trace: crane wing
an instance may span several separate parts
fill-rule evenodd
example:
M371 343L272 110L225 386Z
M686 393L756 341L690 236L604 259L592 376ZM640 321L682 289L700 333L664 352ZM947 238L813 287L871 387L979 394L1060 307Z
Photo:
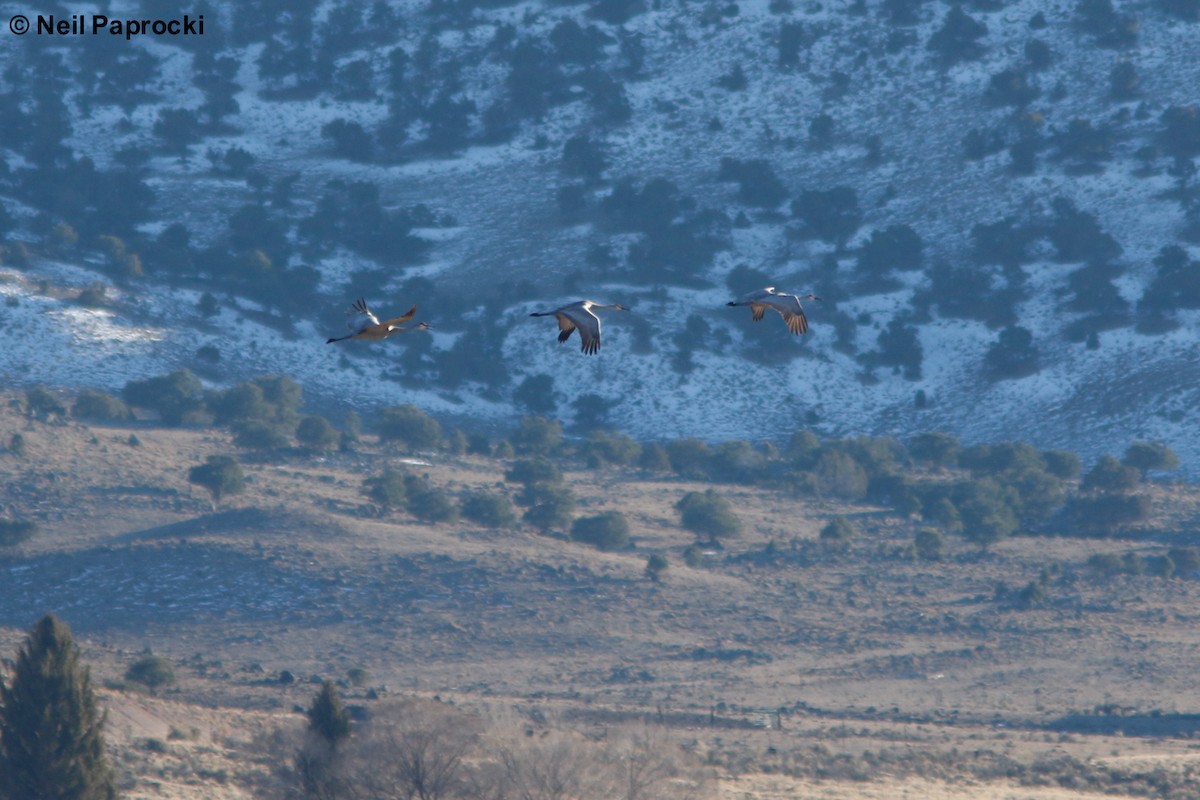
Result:
M770 304L783 318L791 333L798 335L805 333L808 329L807 318L799 301L795 296L787 295L785 299L779 300Z
M381 324L385 327L388 327L401 325L409 321L414 317L417 308L414 304L404 315L384 321L386 322L375 324Z
M560 332L557 340L561 343L567 341L571 334L577 327L574 321L564 312L560 311L555 314L559 326Z
M581 351L586 354L596 354L600 347L600 339L601 325L599 317L585 307L581 306L562 311L560 318L560 328L562 316L566 316L576 329L578 328L581 340ZM564 340L564 335L560 335L560 340Z
M768 306L762 303L751 303L752 317L753 321L761 321Z

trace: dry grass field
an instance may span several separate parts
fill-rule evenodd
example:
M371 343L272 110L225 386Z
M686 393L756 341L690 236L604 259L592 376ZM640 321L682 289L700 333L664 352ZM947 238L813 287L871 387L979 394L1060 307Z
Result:
M9 657L38 616L55 610L75 632L109 708L109 741L130 798L249 798L271 765L260 744L274 730L298 726L321 678L341 679L346 702L368 708L381 697L428 696L488 714L503 711L588 733L632 722L658 723L719 773L722 798L912 798L1048 800L1112 795L1196 797L1200 701L1194 678L1200 654L1200 581L1191 576L1096 576L1084 564L1096 552L1153 554L1197 541L1200 493L1186 485L1154 487L1155 519L1136 539L1013 537L984 552L953 536L942 562L916 561L907 553L918 523L877 507L840 505L758 488L721 484L747 529L693 569L680 555L696 538L681 528L674 505L686 491L709 487L622 468L566 471L582 515L621 510L630 521L635 547L609 554L526 528L489 531L471 523L423 524L402 513L380 516L361 493L362 481L389 466L423 475L443 489L516 492L503 482L505 462L484 457L399 453L368 436L356 453L240 455L249 485L216 506L186 475L208 455L236 452L224 430L31 422L11 395L0 413L0 446L19 432L25 453L0 452L3 512L34 520L40 528L30 541L0 554L0 652ZM177 681L152 695L124 683L124 669L147 650L171 660ZM1047 602L1026 611L997 600L996 586L1020 587L1046 574ZM858 529L846 553L826 553L815 545L820 528L842 514ZM657 584L644 575L647 556L658 553L671 565Z

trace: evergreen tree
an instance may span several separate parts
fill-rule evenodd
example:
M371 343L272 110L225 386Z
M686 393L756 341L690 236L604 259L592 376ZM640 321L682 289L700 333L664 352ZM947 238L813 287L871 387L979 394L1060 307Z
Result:
M105 716L98 710L88 669L80 664L79 651L67 626L50 613L37 623L19 652L9 683L0 681L0 797L4 800L111 800L117 796L113 774L106 758L102 729Z
M304 797L316 800L332 800L342 795L343 781L339 747L350 735L349 715L344 707L332 681L326 680L306 712L309 722L303 741L295 756L294 763L295 774Z

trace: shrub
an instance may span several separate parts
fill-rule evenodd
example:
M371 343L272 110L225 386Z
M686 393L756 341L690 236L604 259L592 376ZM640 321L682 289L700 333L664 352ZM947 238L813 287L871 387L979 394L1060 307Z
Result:
M413 404L407 404L402 406L385 407L380 410L376 428L381 440L400 442L410 450L428 450L436 448L441 443L442 431L440 424Z
M699 535L705 535L712 539L739 535L742 528L741 520L734 514L730 502L709 488L703 492L688 492L675 506L680 513L681 523L684 528Z
M669 565L666 557L660 554L652 554L647 559L645 570L646 576L655 582L661 581L661 574L666 571Z
M669 453L662 445L653 442L643 445L637 463L640 468L654 472L665 472L672 469Z
M840 549L846 548L856 532L851 522L844 517L836 517L822 528L819 535L819 540L823 546Z
M1071 504L1070 513L1077 525L1086 528L1093 528L1105 534L1109 534L1147 518L1151 509L1150 497L1142 495L1102 494L1091 497L1076 497Z
M207 457L205 464L193 467L189 470L188 481L201 486L209 491L215 504L225 495L242 493L245 486L244 475L236 459L227 455L213 455Z
M407 490L404 473L388 469L382 475L370 477L364 480L361 492L375 503L382 507L385 512L406 507L407 499Z
M622 433L599 430L593 430L589 435L589 439L584 450L590 464L594 462L598 465L607 463L625 465L637 463L642 455L642 447L637 441Z
M916 533L914 540L914 548L918 558L927 561L939 561L944 557L945 543L943 535L935 529L923 528Z
M710 475L714 480L741 483L755 483L766 468L766 458L760 451L756 450L750 442L743 440L735 440L721 443L711 457L710 464Z
M171 425L181 424L188 415L203 409L203 387L199 380L188 370L180 370L164 376L127 382L122 391L122 396L125 402L133 406L149 409L157 413L164 424Z
M630 542L629 526L625 517L620 511L608 511L596 516L578 518L573 522L570 535L572 540L591 545L602 551L613 551L626 548Z
M1040 353L1033 341L1032 332L1022 326L1010 325L1000 332L996 342L989 348L984 360L985 373L989 379L995 381L1021 378L1037 373L1040 368Z
M957 462L960 449L960 444L958 439L952 435L940 432L929 432L919 434L911 440L908 446L908 451L912 458L920 462L939 467L947 467L954 466Z
M1077 454L1068 451L1056 450L1041 452L1042 458L1046 466L1046 471L1058 478L1065 480L1070 480L1079 476L1081 472L1081 462Z
M522 483L528 485L536 483L562 483L562 475L560 471L553 463L541 458L522 460L514 462L511 468L504 473L505 481L513 483Z
M416 518L425 522L457 522L459 515L459 506L452 496L445 491L413 476L408 476L406 481L407 501L408 511Z
M1008 505L999 489L992 481L975 481L967 487L967 498L958 505L962 520L964 537L985 549L1015 532L1018 526L1018 520L1012 508Z
M127 404L115 396L102 392L90 389L84 389L79 394L71 408L71 414L74 418L105 422L121 422L131 420L133 415Z
M52 416L62 417L66 415L66 409L54 394L44 387L39 385L26 391L26 406L28 416L44 421Z
M30 539L37 530L36 523L26 520L16 520L0 519L0 547L9 547L14 546Z
M1119 492L1130 491L1137 487L1140 479L1139 472L1136 467L1124 465L1111 456L1103 456L1084 477L1079 486L1084 491Z
M672 469L682 477L696 479L707 477L710 468L712 453L707 444L695 437L667 442L666 449Z
M1173 470L1179 466L1178 458L1172 449L1162 442L1133 442L1127 449L1121 461L1123 465L1137 469L1144 480L1149 470Z
M867 473L854 457L847 453L837 450L824 449L814 468L815 488L819 494L838 498L849 501L858 500L865 496L869 483L869 479Z
M474 492L466 496L463 501L461 510L464 517L485 526L493 528L511 528L517 520L512 503L506 496L497 493L481 492Z
M334 449L340 443L340 436L337 430L323 416L311 415L302 418L296 430L296 439L300 444L308 449L316 451L326 451Z
M531 505L523 516L523 520L530 525L544 532L557 529L563 529L570 525L575 507L573 495L566 487L551 487L557 490L538 498L541 501Z
M148 655L139 659L129 666L125 674L125 680L141 684L152 690L164 685L169 685L175 682L175 676L169 661L161 656Z
M247 420L236 423L232 428L233 432L233 443L240 448L256 450L275 450L287 447L290 443L290 431L275 421L261 420Z
M557 421L538 416L524 416L521 420L517 430L511 437L512 445L516 453L523 454L548 455L560 446L562 439L562 425Z

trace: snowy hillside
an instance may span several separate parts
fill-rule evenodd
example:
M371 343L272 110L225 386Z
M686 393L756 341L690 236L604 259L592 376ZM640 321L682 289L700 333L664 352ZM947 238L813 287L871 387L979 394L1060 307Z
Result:
M1088 461L1141 438L1167 441L1191 478L1200 475L1200 274L1195 259L1200 202L1192 164L1200 152L1200 123L1194 121L1200 35L1194 4L976 0L962 6L917 0L874 2L453 3L323 3L281 17L273 3L210 4L205 37L111 42L30 35L5 41L2 114L22 121L5 132L0 175L6 254L0 274L0 373L12 382L118 389L127 381L187 366L215 383L286 372L315 400L360 408L413 401L429 412L508 427L523 410L512 396L526 378L551 375L558 416L572 421L582 394L609 401L608 421L640 438L783 439L802 426L832 435L950 431L968 442L1020 439L1080 451ZM341 311L361 293L383 314L416 303L435 331L377 343L323 343L342 329ZM554 323L527 314L584 296L634 309L604 316L604 347L595 358L556 343ZM808 306L811 332L793 338L774 314L758 325L725 301L766 284L825 298ZM65 187L86 157L111 184L91 201L74 202ZM109 284L107 306L84 308L73 297L97 281ZM153 193L125 218L109 219L136 182ZM174 12L151 0L113 4L109 15ZM208 344L221 354L218 363L199 363L196 350ZM36 87L63 86L61 107ZM355 191L356 181L377 187L377 199ZM1183 252L1165 267L1164 247ZM199 311L206 292L217 307Z

